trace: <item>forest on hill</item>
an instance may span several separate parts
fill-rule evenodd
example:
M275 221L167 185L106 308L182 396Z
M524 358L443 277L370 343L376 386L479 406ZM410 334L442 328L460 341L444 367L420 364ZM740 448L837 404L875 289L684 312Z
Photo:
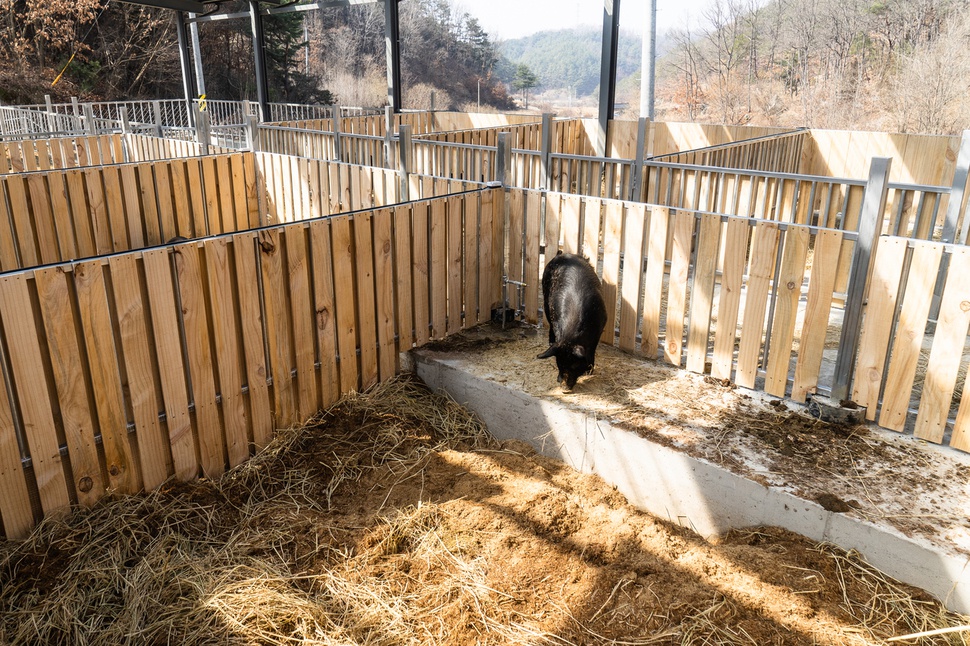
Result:
M659 120L878 130L951 134L970 127L970 0L710 0L697 25L660 35L657 71L657 114ZM39 103L47 93L57 100L172 98L182 94L173 12L109 0L6 0L0 3L0 102ZM409 0L400 4L402 75L405 108L429 108L433 92L437 109L510 110L522 107L564 113L563 104L546 102L550 96L593 97L598 90L600 34L597 28L542 33L498 44L455 0ZM383 10L380 4L266 16L270 100L379 107L387 101ZM199 28L207 96L213 99L255 98L252 50L248 19L203 23ZM621 32L618 100L621 118L636 118L639 104L639 39ZM247 4L241 0L227 0L218 4L219 12L243 11Z

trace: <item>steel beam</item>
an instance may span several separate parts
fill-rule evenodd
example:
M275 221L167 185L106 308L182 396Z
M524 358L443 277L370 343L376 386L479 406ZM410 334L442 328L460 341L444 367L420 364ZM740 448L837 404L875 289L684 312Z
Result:
M260 109L261 121L267 121L270 117L267 74L265 61L264 38L262 19L259 8L259 0L248 0L249 4L252 30L255 71L257 90L257 98Z
M388 89L388 105L392 107L394 113L400 113L402 106L400 59L399 0L384 0L386 60Z
M385 0L325 0L320 2L260 9L261 15L273 15L286 13L301 12L333 8L341 8L359 5L376 4ZM187 20L189 24L246 18L250 17L250 12L236 12L232 13L220 13L203 15Z
M606 156L609 119L614 118L618 48L620 0L604 0L601 71L600 78L599 115L595 148L598 155Z
M183 90L189 122L190 125L195 125L194 112L192 108L193 104L193 74L190 60L188 38L184 14L180 11L176 11L176 25L180 64L181 69Z
M205 11L204 3L196 0L118 0L125 3L161 8L170 9L185 12L201 13Z

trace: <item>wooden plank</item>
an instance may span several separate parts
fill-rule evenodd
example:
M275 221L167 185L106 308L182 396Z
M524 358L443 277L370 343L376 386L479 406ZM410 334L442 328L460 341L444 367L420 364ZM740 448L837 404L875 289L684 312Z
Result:
M778 397L784 397L786 393L794 333L805 270L810 234L809 229L801 226L791 226L786 231L781 263L775 289L775 307L771 330L771 343L766 372L765 391ZM822 329L824 330L828 323L824 323Z
M151 165L140 165L137 167L139 184L141 195L141 202L144 215L145 233L145 240L147 245L159 245L170 238L162 238L163 232L160 222L157 194Z
M56 247L59 257L64 260L72 260L78 257L76 243L69 202L69 197L64 172L47 174L50 205L52 211L53 223L55 230ZM0 209L0 218L4 217Z
M265 328L260 301L258 261L256 247L257 233L243 233L232 236L232 246L236 272L236 283L239 302L240 336L244 352L243 356L254 447L258 452L271 441L275 425L269 398L267 379L268 372L265 351Z
M190 380L190 391L194 407L203 476L214 479L225 471L226 459L226 444L216 402L215 375L210 341L209 322L199 249L196 244L182 244L173 249L178 286Z
M11 219L15 227L21 267L31 267L41 264L41 257L37 245L32 217L28 200L28 193L24 178L21 174L4 178L11 209Z
M330 224L328 220L319 220L311 223L309 227L313 282L314 319L320 369L320 406L326 408L338 400L341 393L337 366L336 323L334 295L334 271L331 259Z
M216 158L211 156L201 158L201 175L204 188L205 229L208 234L226 233L222 220L222 213L219 201L219 181L216 166Z
M379 371L379 380L384 381L393 377L398 372L398 351L395 343L394 270L392 227L393 212L389 209L382 209L375 212L373 217L375 281L376 285L376 311Z
M124 195L122 191L119 168L115 166L109 166L102 169L105 192L105 203L112 249L116 252L126 251L132 248L129 240L124 201Z
M140 249L146 246L145 230L140 201L140 195L135 166L126 164L120 167L120 180L128 232L130 249Z
M155 191L158 204L158 213L161 236L161 241L165 242L178 235L171 177L170 162L164 161L154 163L155 177Z
M545 255L544 264L546 264L558 253L560 246L560 241L563 205L563 195L559 193L546 193L546 202L544 234Z
M737 328L743 278L747 253L749 232L750 227L747 221L739 219L730 219L726 226L721 281L711 374L715 379L730 379L732 374L735 347L738 333Z
M936 328L925 376L914 433L918 438L937 443L942 441L946 428L951 402L963 356L970 320L970 251L965 247L957 247L951 255ZM964 425L959 432L955 431L955 442L951 441L951 445L966 451L968 437Z
M918 245L914 250L904 297L893 341L882 406L878 422L880 426L899 431L904 428L930 305L942 255L942 245Z
M72 304L73 299L62 267L38 269L34 272L41 315L45 328L58 401L78 502L87 507L93 506L105 493L105 485L96 448L94 423L84 376L86 369L82 359ZM0 407L8 405L4 394L0 399ZM0 409L0 420L4 413Z
M0 178L0 271L9 271L22 268L17 249L17 239L14 227L13 215L8 208L3 189L6 184L5 178ZM1 153L0 153L0 162L4 161Z
M311 306L311 294L309 258L307 252L306 229L302 227L290 227L280 232L284 235L287 263L287 279L293 331L293 343L296 362L296 401L298 409L298 418L300 422L306 420L320 409L319 392L315 367L315 353L314 312Z
M111 232L111 225L108 217L106 197L103 184L103 173L101 168L83 170L88 201L88 213L94 237L95 248L98 255L113 253L114 247Z
M504 194L504 189L485 190L481 195L480 217L479 264L480 277L479 284L478 304L480 320L490 320L492 307L501 299L501 277L498 270L499 262L497 249L503 248L501 231L504 227L504 218L498 215Z
M541 194L531 190L526 196L524 254L524 276L525 288L524 311L526 323L534 324L538 323L539 299L541 276L540 258L541 212Z
M430 309L431 293L429 253L429 205L427 201L414 203L412 213L413 255L412 262L413 272L414 320L415 342L418 347L424 345L430 339Z
M411 208L407 205L400 205L394 208L393 219L394 241L395 285L394 289L397 308L397 320L398 346L400 351L406 351L412 348L414 344L414 301L412 267L412 237Z
M591 198L584 198L582 242L580 253L588 258L595 268L596 267L598 258L600 239L600 235L601 213L603 204L602 200Z
M190 189L184 160L172 160L169 165L172 187L172 195L176 235L189 238L195 237L195 229L193 221L190 197Z
M753 235L751 259L742 324L742 329L738 354L736 382L743 387L752 388L756 378L763 336L769 288L774 272L780 232L777 224L769 222L757 222Z
M21 453L13 420L12 410L7 395L8 386L4 372L0 370L0 519L2 519L5 536L9 540L18 540L26 537L35 522L25 473L21 461Z
M463 326L469 328L487 319L489 315L479 308L480 295L479 282L481 278L480 261L479 257L481 244L484 239L480 229L480 194L469 194L463 196L465 213L464 239L465 251L463 267L464 318ZM538 267L536 273L538 283Z
M234 154L229 157L230 167L230 174L232 185L233 204L235 231L242 231L259 226L250 219L249 201L245 177L245 167L243 154ZM309 205L308 196L304 195L304 205Z
M447 313L446 326L447 334L452 334L462 329L463 325L462 267L463 253L463 229L462 225L463 213L463 201L461 196L449 196L446 203L447 245L446 253L447 273Z
M445 199L435 199L430 202L430 229L431 283L430 300L432 329L431 334L434 339L441 339L446 335L447 312L447 228L446 220L447 214L447 203Z
M249 228L254 228L263 224L262 211L260 207L257 173L257 158L254 153L248 152L243 154L244 164L244 177Z
M719 215L701 214L696 253L696 259L690 306L690 326L688 331L687 370L699 373L705 372L709 342L711 333L711 316L713 304L721 224Z
M580 218L582 201L580 196L576 195L564 195L562 199L562 210L561 214L562 222L562 235L563 239L562 248L565 253L578 254L580 247Z
M670 214L666 207L652 207L650 211L647 264L641 331L641 352L649 358L656 359L658 350L663 283L665 269L665 256Z
M366 390L377 383L379 374L377 350L378 345L375 296L374 257L372 225L370 212L360 212L353 219L356 278L356 297L358 312L358 325L360 356L361 389Z
M804 402L809 392L814 392L817 385L835 285L837 260L841 248L842 232L829 230L819 232L815 244L813 262L802 331L791 396L794 401ZM863 354L860 354L855 382L857 387L863 376ZM870 287L869 314L873 311L874 284ZM891 325L892 313L889 312L887 324ZM879 379L883 370L879 367Z
M33 173L27 179L34 225L41 259L43 263L54 263L61 260L50 194L45 174Z
M646 207L642 204L629 204L626 209L623 239L623 270L621 278L621 298L619 328L619 348L630 353L635 350L638 322L638 312L639 298L642 290L644 226L646 219Z
M142 255L151 311L150 317L152 324L169 444L171 448L174 474L182 481L193 480L198 475L199 463L197 443L188 408L188 394L179 328L179 315L168 248L145 250Z
M882 238L876 251L876 257L869 289L869 296L862 328L862 335L859 342L859 356L856 362L856 369L852 392L852 400L866 408L866 419L875 420L879 401L879 392L882 386L882 377L885 366L896 308L896 302L899 296L900 281L905 263L907 242L905 238Z
M109 485L111 489L119 493L134 493L142 489L142 481L128 437L123 390L117 361L120 354L116 346L102 264L97 260L77 264L74 269L74 275L82 334L85 341L91 385L101 434Z
M603 241L604 254L603 261L603 277L602 284L607 316L607 321L601 337L601 342L610 345L614 344L617 322L616 312L620 273L620 256L623 215L623 203L615 201L606 202Z
M507 290L508 306L513 310L517 312L523 305L520 299L521 287L515 283L524 282L523 270L524 236L524 228L525 192L521 190L512 190L507 193L509 206L508 227L508 246L506 274L509 282Z
M673 218L673 234L671 254L671 265L669 279L664 354L665 360L673 365L680 366L683 353L684 321L686 312L687 284L689 275L692 240L694 231L694 213L675 211Z
M221 397L226 449L230 468L239 465L249 456L250 439L248 430L246 405L242 390L245 356L238 325L240 319L233 297L235 291L234 276L234 263L231 258L229 239L225 237L205 241L205 265L212 312L211 332L217 369L218 391Z
M285 286L284 261L280 238L280 227L260 230L259 238L260 263L262 274L265 324L273 386L273 398L277 425L288 427L299 422L297 395L292 374L293 364L293 349L286 296L288 291Z
M161 484L169 477L172 468L167 437L164 433L157 414L161 407L159 403L159 389L152 360L147 313L147 293L141 279L136 254L115 255L109 259L121 345L123 352L127 378L127 392L130 400L144 485L146 489L153 489Z
M360 376L357 352L357 326L354 275L353 234L349 215L331 218L332 253L334 273L334 290L337 319L337 345L339 349L339 366L341 394L360 390Z
M228 157L223 154L215 158L217 180L216 185L219 195L221 230L228 233L238 231L232 188L232 183L230 161Z

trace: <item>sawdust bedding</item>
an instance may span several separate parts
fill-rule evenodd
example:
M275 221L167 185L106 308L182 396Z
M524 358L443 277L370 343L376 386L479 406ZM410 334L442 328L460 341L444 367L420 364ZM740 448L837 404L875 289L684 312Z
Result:
M353 395L301 429L281 431L271 447L218 480L168 484L152 493L115 500L64 519L48 520L26 541L0 543L0 644L685 644L882 644L889 637L966 624L967 618L949 613L924 593L883 577L856 555L776 528L750 528L706 541L689 530L633 509L618 492L595 476L580 474L516 441L497 443L467 410L405 377L363 395ZM660 407L621 386L608 352L599 360L598 375L565 399L625 393L611 413L642 425L653 414L676 415L668 403ZM738 392L686 376L665 386L664 397L689 405L690 387L705 390L705 400L691 403L697 421L726 428L731 419L712 412L712 403L730 403ZM696 436L661 422L646 431L686 450L703 451ZM831 431L808 424L798 429L851 447L858 432ZM523 343L466 338L462 341L485 355ZM774 433L778 456L809 450ZM964 633L952 632L917 643L964 644ZM719 450L724 461L737 447L725 436Z

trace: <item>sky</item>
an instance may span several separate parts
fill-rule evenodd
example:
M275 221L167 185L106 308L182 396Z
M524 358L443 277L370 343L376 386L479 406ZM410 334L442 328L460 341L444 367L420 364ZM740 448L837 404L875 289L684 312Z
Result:
M541 31L562 29L580 26L595 26L602 29L604 0L459 0L456 4L459 8L478 18L480 23L493 39L506 40L517 38ZM684 26L686 20L690 20L692 26L698 26L702 18L702 13L711 0L657 0L657 30L659 34L670 29ZM620 28L638 33L642 32L647 0L621 0L620 13Z

